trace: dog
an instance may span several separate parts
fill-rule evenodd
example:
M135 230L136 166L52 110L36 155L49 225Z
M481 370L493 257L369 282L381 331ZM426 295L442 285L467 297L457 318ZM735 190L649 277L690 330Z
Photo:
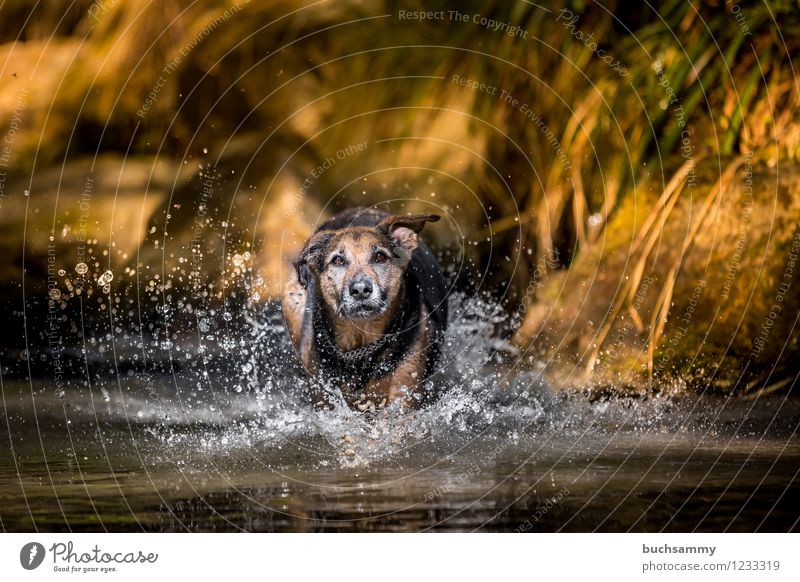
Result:
M420 407L435 398L435 394L423 390L423 381L434 373L440 355L447 324L447 284L438 262L419 235L426 223L439 221L439 215L395 215L374 209L352 208L339 213L319 226L295 260L282 297L283 312L291 340L304 367L318 382L311 395L314 405L321 408L332 408L330 397L322 386L337 386L349 407L363 411L374 410L400 400L403 409Z

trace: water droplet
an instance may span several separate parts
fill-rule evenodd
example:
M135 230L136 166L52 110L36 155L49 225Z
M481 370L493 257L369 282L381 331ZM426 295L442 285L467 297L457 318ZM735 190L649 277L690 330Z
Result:
M594 227L598 225L602 222L603 218L601 214L599 213L594 213L596 214L592 214L588 219L588 222L589 226Z
M86 263L80 262L75 267L75 271L80 275L85 275L88 271L88 267Z
M107 286L114 278L113 274L110 270L106 270L98 279L98 285L103 286Z

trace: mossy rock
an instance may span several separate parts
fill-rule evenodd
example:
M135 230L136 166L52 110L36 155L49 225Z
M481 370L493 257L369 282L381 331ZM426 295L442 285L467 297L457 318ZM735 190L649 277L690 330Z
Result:
M611 382L643 385L642 378L705 389L754 391L780 383L797 370L800 273L800 167L782 164L776 166L744 161L730 180L719 183L698 171L694 188L684 188L670 212L656 212L651 228L655 242L646 254L642 226L659 199L646 191L627 198L609 223L605 234L578 256L571 266L548 279L517 334L519 344L537 346L549 361L552 372L563 384L599 385ZM642 262L644 266L636 285L636 266Z

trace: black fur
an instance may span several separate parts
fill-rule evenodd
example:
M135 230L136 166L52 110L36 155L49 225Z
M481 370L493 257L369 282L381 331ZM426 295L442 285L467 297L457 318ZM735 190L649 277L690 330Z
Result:
M419 290L420 297L425 304L432 319L442 333L446 329L448 313L447 296L447 285L438 262L420 236L417 247L412 254L405 278L407 289L415 288ZM379 210L357 207L340 212L323 223L316 229L315 234L327 231L333 231L352 226L363 226L374 227L390 214Z
M388 344L361 361L348 362L343 359L342 354L332 353L330 347L326 348L320 342L324 341L325 329L330 330L330 323L322 306L322 300L315 287L311 271L319 272L325 248L335 231L353 226L375 227L390 214L374 209L352 208L339 213L323 223L316 229L308 244L294 264L300 284L308 290L308 304L303 323L304 341L312 341L323 368L327 372L348 378L350 386L357 389L364 386L370 378L379 377L393 370L406 355L419 332L420 304L426 305L431 327L432 341L426 356L425 378L433 373L440 354L448 319L447 285L438 263L423 240L419 237L417 248L413 251L404 276L399 309L388 330L403 330Z
M398 306L397 313L388 326L384 336L381 340L365 347L369 350L362 355L353 354L359 350L343 353L336 348L330 322L325 309L315 309L312 316L312 328L314 332L315 348L320 359L320 366L325 376L339 378L351 391L363 389L370 380L380 378L392 372L407 354L420 332L420 300L416 293L403 291L402 304ZM316 298L315 304L320 305L321 298Z

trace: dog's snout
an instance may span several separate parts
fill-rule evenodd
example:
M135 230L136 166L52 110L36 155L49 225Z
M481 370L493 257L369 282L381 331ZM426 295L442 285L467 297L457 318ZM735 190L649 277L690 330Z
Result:
M362 300L371 297L373 290L372 282L365 278L359 278L352 281L349 286L349 294L353 299Z

